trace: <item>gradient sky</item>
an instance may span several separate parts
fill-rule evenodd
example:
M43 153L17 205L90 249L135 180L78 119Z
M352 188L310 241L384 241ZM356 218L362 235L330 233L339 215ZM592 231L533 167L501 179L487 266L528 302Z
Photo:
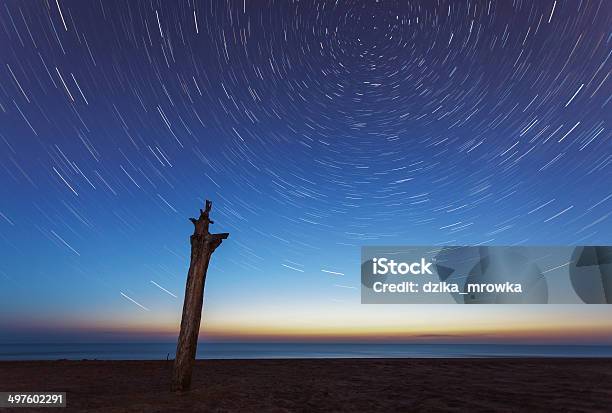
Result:
M0 14L0 337L15 340L76 337L94 339L138 336L173 337L178 328L189 255L190 216L196 216L206 197L213 200L214 229L231 235L216 252L207 277L203 326L209 336L222 338L287 337L383 339L405 337L421 340L466 336L486 339L612 342L612 309L607 306L360 306L359 257L361 245L462 245L610 244L612 240L612 143L610 125L612 7L605 1L571 1L273 2L75 1L57 0L22 2L3 1Z

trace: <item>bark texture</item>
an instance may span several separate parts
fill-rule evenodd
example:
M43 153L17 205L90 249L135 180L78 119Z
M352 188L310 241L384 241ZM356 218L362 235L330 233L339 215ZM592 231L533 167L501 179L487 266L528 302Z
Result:
M199 219L190 218L195 228L190 238L191 246L191 259L187 279L180 331L178 340L176 356L173 367L172 390L177 391L187 391L190 387L193 367L195 359L202 312L205 281L211 255L224 239L228 239L229 233L209 234L209 225L214 222L208 217L213 203L206 199L205 209L200 211Z

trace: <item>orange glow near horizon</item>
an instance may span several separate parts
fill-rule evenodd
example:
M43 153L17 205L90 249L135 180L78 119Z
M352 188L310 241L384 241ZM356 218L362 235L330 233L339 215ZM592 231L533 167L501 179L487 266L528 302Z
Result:
M326 310L305 312L288 309L284 312L260 310L256 312L240 311L232 313L211 311L204 314L201 330L201 339L220 341L337 341L447 343L458 342L481 342L514 343L526 342L565 343L612 343L612 317L604 317L601 306L518 306L510 312L508 306L398 306L355 306L351 312L337 311L325 314ZM73 318L69 320L43 319L14 323L12 327L31 332L52 332L56 334L66 333L86 337L119 337L127 339L175 340L179 329L179 315L163 313L152 317L148 316L86 319Z

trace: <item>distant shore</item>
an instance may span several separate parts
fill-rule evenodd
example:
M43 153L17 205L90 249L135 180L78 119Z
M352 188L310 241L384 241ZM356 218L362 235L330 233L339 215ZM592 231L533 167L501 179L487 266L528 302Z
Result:
M169 392L172 361L0 361L0 391L67 391L68 411L132 412L145 411L268 412L315 412L338 411L354 412L479 411L609 411L612 394L612 359L511 359L345 359L241 360L197 360L194 372L192 390L184 395Z

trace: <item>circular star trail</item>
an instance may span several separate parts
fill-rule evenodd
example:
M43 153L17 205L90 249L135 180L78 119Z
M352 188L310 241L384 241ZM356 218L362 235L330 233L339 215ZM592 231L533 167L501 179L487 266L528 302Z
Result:
M359 246L371 244L603 244L611 242L612 162L610 95L612 7L605 1L537 1L267 2L81 1L52 0L36 2L7 1L0 8L0 148L0 241L8 258L0 264L0 274L10 280L28 272L30 279L53 279L55 268L114 290L130 280L129 298L150 281L180 289L191 217L207 198L212 199L216 229L232 233L214 265L233 284L246 274L289 274L306 280L337 273L357 277ZM33 273L25 265L35 250L38 255Z

